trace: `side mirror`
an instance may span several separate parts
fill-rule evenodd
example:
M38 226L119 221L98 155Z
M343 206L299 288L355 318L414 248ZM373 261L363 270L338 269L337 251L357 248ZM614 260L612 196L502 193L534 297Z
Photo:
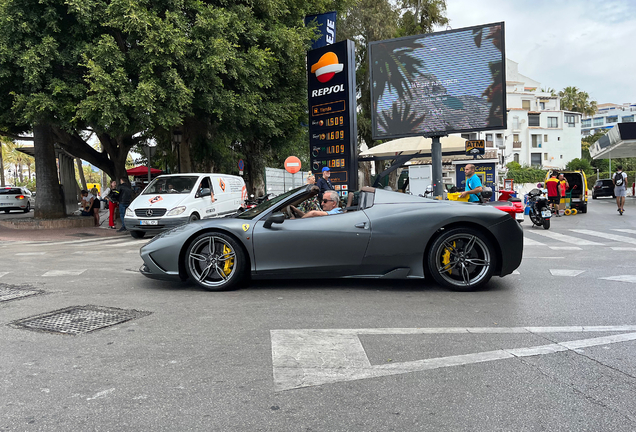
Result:
M211 196L211 190L208 188L202 188L200 192L200 196L203 197L207 196Z
M278 212L271 214L267 219L264 224L264 228L265 228L269 229L273 223L275 223L279 224L284 222L285 220L285 215L281 212Z

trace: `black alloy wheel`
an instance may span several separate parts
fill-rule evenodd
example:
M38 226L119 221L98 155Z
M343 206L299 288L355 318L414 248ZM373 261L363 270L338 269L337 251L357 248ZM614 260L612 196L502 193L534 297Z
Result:
M481 288L491 279L496 263L496 251L484 234L470 228L455 228L444 232L436 239L431 247L428 259L428 269L431 275L439 284L456 291L473 291Z
M188 248L185 257L185 265L188 276L201 287L211 291L219 291L235 288L244 277L246 265L246 260L243 250L233 238L223 233L212 232L201 235L194 239Z

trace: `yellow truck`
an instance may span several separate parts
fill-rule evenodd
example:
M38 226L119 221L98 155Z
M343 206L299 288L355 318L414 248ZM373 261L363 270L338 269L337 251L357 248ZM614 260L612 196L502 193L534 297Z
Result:
M551 169L547 171L546 178L546 182L554 172L559 174L563 174L568 183L569 187L566 191L566 197L561 197L570 200L569 204L571 209L576 209L578 213L587 213L587 203L588 199L587 194L588 191L587 186L587 181L585 173L581 170L574 171L560 170L553 170Z

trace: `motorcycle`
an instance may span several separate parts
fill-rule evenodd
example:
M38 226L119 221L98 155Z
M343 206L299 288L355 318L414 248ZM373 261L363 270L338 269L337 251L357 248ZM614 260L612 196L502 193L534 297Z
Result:
M270 193L260 197L255 198L253 193L251 194L249 198L245 200L244 210L245 209L246 210L255 207L265 201L269 200L270 196L274 195Z
M537 188L533 188L528 194L528 199L529 217L533 224L533 225L542 226L546 230L550 228L550 219L552 215L552 211L550 209L547 197L545 196L545 192Z

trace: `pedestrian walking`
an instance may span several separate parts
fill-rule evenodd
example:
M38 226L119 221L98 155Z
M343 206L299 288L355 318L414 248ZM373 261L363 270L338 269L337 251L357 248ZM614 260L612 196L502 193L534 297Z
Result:
M131 203L133 198L133 192L131 188L128 184L128 180L125 176L120 179L120 184L118 189L119 195L119 203L120 215L122 226L117 232L122 232L127 231L125 224L125 214L128 207Z
M626 194L627 174L622 171L622 165L617 165L617 171L614 175L612 179L615 188L614 191L615 196L619 214L623 216L624 210L624 206Z
M106 199L108 203L109 215L109 229L116 229L115 218L115 211L118 205L119 199L119 192L117 189L117 183L114 179L110 183L110 187L105 190L102 195L102 199ZM122 221L123 224L123 218Z

